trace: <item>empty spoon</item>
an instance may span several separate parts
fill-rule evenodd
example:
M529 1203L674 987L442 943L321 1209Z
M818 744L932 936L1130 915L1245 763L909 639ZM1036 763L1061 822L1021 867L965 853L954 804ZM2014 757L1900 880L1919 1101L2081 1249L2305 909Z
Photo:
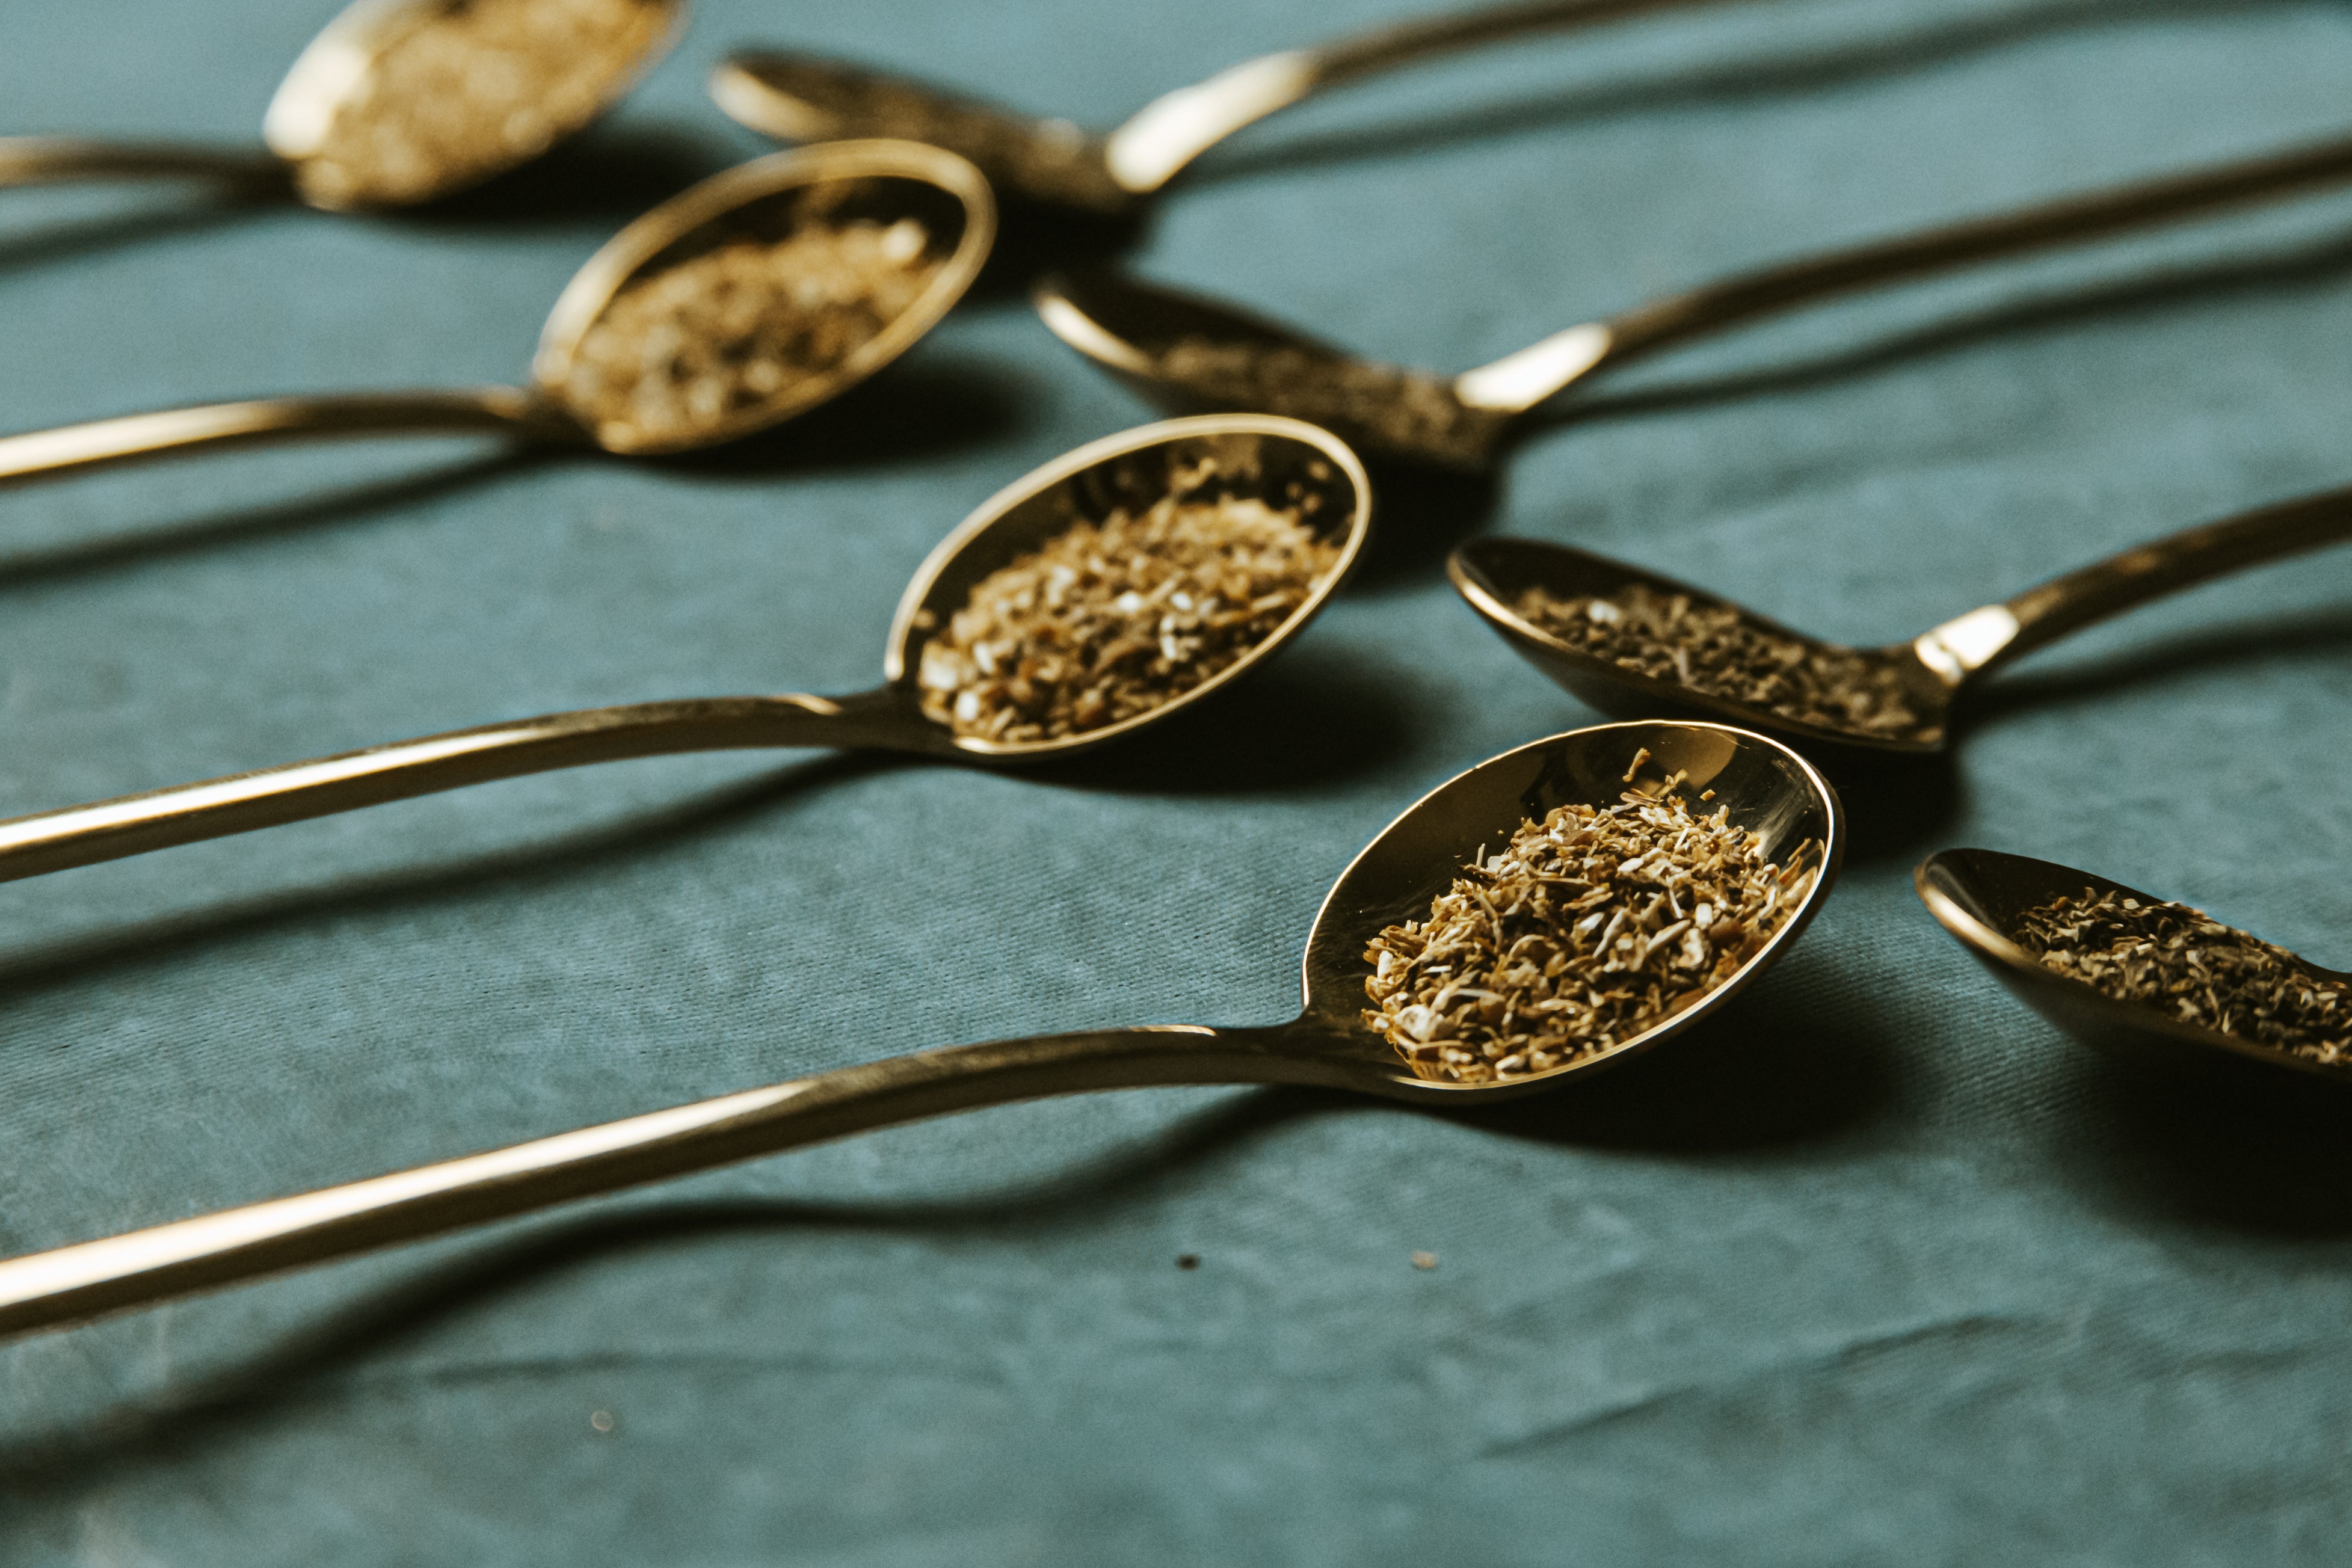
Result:
M866 1130L982 1106L1076 1092L1177 1084L1311 1084L1453 1106L1547 1088L1649 1050L1711 1015L1796 943L1834 881L1845 838L1836 793L1801 758L1765 737L1712 725L1633 723L1583 729L1523 746L1464 773L1415 803L1354 859L1323 903L1306 944L1301 1014L1273 1027L1160 1026L1082 1032L924 1051L760 1088L416 1169L0 1262L0 1333L36 1329ZM1758 835L1775 862L1811 841L1822 853L1807 894L1755 954L1712 989L1605 1052L1506 1082L1433 1082L1412 1072L1392 1047L1360 1022L1369 941L1393 923L1421 917L1474 855L1564 803L1614 806L1645 764L1675 788Z
M2068 1034L2120 1058L2176 1071L2212 1073L2219 1067L2246 1077L2244 1064L2325 1080L2339 1087L2352 1086L2352 1068L2333 1066L2178 1017L2156 1003L2113 998L2085 980L2052 970L2014 939L2028 912L2089 891L2154 906L2168 902L2095 875L2049 862L1981 849L1953 849L1931 856L1916 870L1914 885L1931 915L2011 992ZM2316 978L2341 984L2352 975L2308 965Z
M1243 676L1307 626L1354 564L1370 524L1371 491L1355 455L1323 430L1270 415L1223 415L1175 420L1129 431L1080 447L999 491L950 533L922 565L901 598L889 634L882 687L838 698L797 695L657 701L561 713L434 736L0 821L0 882L488 781L609 760L693 751L800 747L865 747L991 764L1034 762L1097 747L1178 712ZM1331 563L1278 624L1233 663L1150 710L1053 738L1005 740L963 733L925 713L925 648L964 606L975 584L1082 522L1099 522L1117 510L1136 516L1168 496L1210 502L1231 498L1296 509L1304 527L1331 549Z
M890 136L945 146L975 162L1006 198L1115 215L1139 208L1211 147L1250 124L1332 87L1471 47L1536 32L1600 24L1706 0L1537 0L1397 24L1347 40L1255 57L1156 99L1108 135L1090 134L1067 120L1033 118L895 75L792 53L751 50L729 57L713 73L709 89L721 109L745 126L784 141L809 142L851 136Z
M355 0L299 55L266 111L261 152L56 137L0 138L0 187L89 180L198 178L242 185L290 183L301 199L325 210L404 205L446 195L529 161L590 123L667 50L684 21L686 0Z
M1371 362L1216 302L1105 271L1044 279L1034 294L1039 315L1060 339L1151 399L1177 409L1241 408L1288 414L1325 425L1367 452L1474 471L1491 466L1538 407L1570 387L1640 356L1858 288L1916 278L2021 252L2063 246L2292 193L2352 177L2352 139L2093 193L1772 267L1656 300L1615 316L1570 328L1502 359L1452 378Z
M896 359L936 324L977 276L995 233L993 199L979 172L954 154L908 142L864 141L772 155L709 178L638 218L605 244L572 278L546 320L527 387L287 397L194 406L0 438L0 485L207 447L320 435L490 431L533 442L596 445L618 455L650 455L701 448L765 430L831 399Z
M1968 683L2062 636L2171 592L2352 536L2352 488L2302 497L2158 539L1944 622L1910 641L1875 649L1853 649L1814 640L1686 584L1570 547L1507 538L1474 540L1454 552L1448 572L1460 593L1514 648L1558 683L1602 712L1651 715L1685 712L1750 725L1808 742L1912 754L1934 753L1948 743L1950 708ZM1644 610L1605 612L1591 632L1569 621L1575 641L1529 601L1530 593L1561 605L1593 600L1622 606L1632 591L1686 632L1661 639L1659 655L1633 653L1620 629L1647 618ZM1729 651L1719 668L1701 650L1708 646Z

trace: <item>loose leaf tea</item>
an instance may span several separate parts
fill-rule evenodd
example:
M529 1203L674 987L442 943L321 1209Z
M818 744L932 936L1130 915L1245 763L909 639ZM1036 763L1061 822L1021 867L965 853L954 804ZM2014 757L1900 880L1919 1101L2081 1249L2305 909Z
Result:
M1859 736L1893 737L1915 730L1921 722L1905 693L1901 674L1890 661L1867 652L1827 646L1764 627L1732 607L1630 584L1611 596L1559 599L1537 587L1528 590L1514 607L1526 620L1570 646L1633 672L1768 710L1781 718Z
M593 118L618 73L640 57L670 23L666 8L639 0L474 0L439 5L418 26L388 44L371 60L360 83L341 102L307 164L304 179L329 201L381 204L407 203L527 159Z
M2352 987L2315 973L2296 955L2213 920L2195 907L2085 889L2080 897L2063 896L2021 915L2012 938L2044 967L2087 983L2112 998L2157 1006L2168 1016L2323 1063L2346 1065L2352 1050Z
M1486 1083L1541 1072L1605 1052L1696 1002L1752 958L1806 897L1819 871L1818 846L1809 840L1776 866L1757 834L1730 823L1726 807L1704 815L1678 790L1679 774L1656 793L1630 789L1616 806L1565 805L1521 824L1499 852L1475 858L1421 921L1389 926L1368 945L1365 1023L1392 1042L1418 1076L1443 1082Z
M829 372L915 304L940 266L924 227L910 217L886 225L868 221L807 224L779 241L732 241L629 283L605 308L577 344L562 389L566 403L617 447L698 441L727 415L771 401L796 382Z
M1292 347L1184 338L1169 346L1158 358L1159 372L1213 406L1265 409L1360 436L1370 444L1475 465L1491 447L1505 423L1503 416L1465 406L1444 381L1418 372Z
M1319 536L1306 519L1320 504L1316 496L1278 509L1255 497L1201 495L1195 492L1166 495L1141 513L1118 509L1098 523L1082 522L974 585L964 607L921 650L918 677L924 712L961 736L1013 743L1052 740L1107 727L1150 712L1207 681L1247 655L1303 606L1340 560L1340 548Z

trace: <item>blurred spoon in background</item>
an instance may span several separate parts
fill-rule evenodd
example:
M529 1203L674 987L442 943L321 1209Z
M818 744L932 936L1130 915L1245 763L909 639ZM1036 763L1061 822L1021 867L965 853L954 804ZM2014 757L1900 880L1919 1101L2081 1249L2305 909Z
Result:
M688 0L355 0L299 57L268 107L260 151L59 137L0 137L0 187L73 182L194 178L247 189L290 186L304 203L327 210L409 205L450 194L528 162L590 124L667 51L683 26Z
M1536 0L1402 23L1330 44L1259 57L1159 98L1107 135L1089 133L1067 120L1035 118L962 97L906 78L793 53L761 50L735 53L715 68L709 89L719 107L743 125L780 140L808 142L858 136L887 136L952 149L984 171L1003 198L1108 216L1136 212L1208 149L1252 123L1328 89L1453 52L1533 33L1566 30L1720 0Z
M1271 415L1213 415L1151 424L1082 446L998 492L947 537L919 569L902 597L887 643L883 686L841 698L793 695L656 701L561 713L438 735L0 821L0 881L9 881L484 782L606 761L709 750L823 747L868 748L999 766L1038 762L1093 748L1172 716L1253 671L1309 624L1354 565L1370 526L1370 487L1354 454L1326 431ZM1219 613L1271 625L1220 668L1199 667L1205 677L1139 713L1089 718L1081 710L1068 733L1027 738L972 731L943 710L941 668L961 657L949 632L981 582L1076 527L1119 513L1140 517L1163 500L1240 504L1289 515L1328 563L1315 579L1265 602L1229 606L1184 602L1173 626L1158 600L1119 608L1151 632L1105 651L1148 658L1171 638L1201 640L1197 622ZM1018 651L991 650L984 663L1015 659Z
M1040 318L1063 340L1156 402L1177 410L1249 409L1299 417L1332 429L1365 453L1476 472L1486 468L1535 423L1536 410L1567 390L1632 360L1856 289L1933 276L2012 255L2071 245L2352 180L2352 140L2343 140L2100 192L1763 268L1566 329L1494 362L1451 378L1364 361L1237 308L1106 271L1044 280L1034 294ZM1478 276L1467 267L1444 287Z
M2242 948L2238 933L2140 891L2065 865L1984 849L1950 849L1928 857L1915 872L1915 889L1931 915L2012 993L2065 1032L2115 1057L2215 1083L2295 1080L2352 1088L2352 1067L2273 1045L2207 1021L2233 997L2217 1002L2202 984L2179 997L2133 998L2043 964L2018 940L2035 912L2063 906L2069 918L2092 925L2106 925L2095 912L2105 900L2133 901L2120 912L2132 927L2159 924L2177 928L2192 946ZM2352 981L2352 974L2330 970L2273 947L2263 965L2273 979L2299 990L2336 990ZM2352 1023L2352 1009L2338 1007L2335 1032L2340 1037Z

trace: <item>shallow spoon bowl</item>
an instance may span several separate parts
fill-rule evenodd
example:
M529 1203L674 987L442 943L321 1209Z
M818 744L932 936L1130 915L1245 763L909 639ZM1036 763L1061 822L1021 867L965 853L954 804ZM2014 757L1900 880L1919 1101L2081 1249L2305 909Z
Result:
M725 112L751 129L787 141L805 142L863 136L904 138L950 148L979 165L1006 198L1099 214L1126 215L1148 203L1210 148L1250 124L1333 87L1459 50L1524 35L1595 25L1714 0L1525 0L1512 4L1406 22L1313 48L1284 51L1239 63L1198 84L1162 95L1107 135L1089 133L1068 120L1033 117L900 76L794 53L762 49L731 55L711 75L710 93Z
M2352 1070L2330 1066L2169 1016L2154 1006L2112 998L2085 981L2053 971L2019 946L2012 937L2026 912L2063 896L2109 893L2153 904L2169 901L2063 864L1972 847L1944 851L1924 861L1915 873L1915 889L1933 916L2019 998L2074 1038L2120 1060L2182 1075L2275 1080L2281 1071L2326 1082L2339 1090L2352 1087ZM2311 965L2320 978L2352 981L2352 975Z

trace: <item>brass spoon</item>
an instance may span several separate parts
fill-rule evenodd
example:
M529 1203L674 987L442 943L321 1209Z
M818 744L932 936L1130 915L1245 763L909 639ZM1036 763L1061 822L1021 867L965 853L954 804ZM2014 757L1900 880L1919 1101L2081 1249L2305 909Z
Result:
M2352 177L2352 139L2077 197L1764 268L1568 329L1494 362L1451 378L1368 361L1225 305L1107 272L1045 279L1034 298L1043 320L1061 340L1153 400L1179 409L1249 408L1323 423L1364 451L1477 472L1493 465L1538 407L1575 384L1649 353L1855 289L1926 277L2014 254L2055 247L2294 193Z
M610 760L704 750L814 747L864 747L1006 766L1063 757L1105 744L1171 716L1244 676L1306 627L1353 566L1370 526L1370 487L1354 454L1325 431L1270 415L1227 415L1173 420L1085 444L993 495L932 550L901 597L889 634L882 687L841 698L795 695L660 701L573 711L462 730L0 821L0 881L7 881L483 782ZM1279 506L1305 503L1307 524L1339 548L1338 562L1281 625L1240 660L1178 697L1139 716L1057 739L1007 743L959 735L924 715L918 681L922 646L965 603L975 582L1083 520L1098 520L1118 508L1138 511L1176 490L1254 497Z
M1058 1035L923 1051L760 1088L409 1171L0 1262L0 1334L49 1326L815 1142L952 1112L1055 1094L1173 1084L1310 1084L1435 1104L1485 1103L1612 1065L1696 1026L1797 942L1835 879L1845 841L1843 811L1833 789L1800 758L1768 738L1717 726L1642 723L1589 728L1526 745L1458 776L1410 808L1354 860L1325 900L1306 944L1301 1014L1274 1027L1158 1026ZM1685 791L1706 789L1779 861L1809 838L1823 846L1811 890L1769 942L1722 986L1610 1051L1522 1078L1471 1085L1417 1078L1388 1042L1359 1024L1368 939L1396 921L1421 917L1479 848L1505 841L1522 821L1566 803L1615 804L1644 753L1662 776L1686 772Z
M1601 711L1625 715L1687 713L1754 726L1802 742L1915 755L1938 751L1948 744L1949 710L1964 687L1980 675L2074 631L2175 591L2352 536L2352 488L2299 498L2155 540L1944 622L1909 642L1863 651L1817 641L1679 581L1569 547L1509 538L1475 540L1456 549L1448 574L1461 594L1519 653L1561 685ZM1677 679L1650 676L1572 644L1528 617L1517 606L1531 589L1558 599L1608 598L1634 585L1699 606L1728 608L1768 632L1802 643L1818 658L1883 671L1912 716L1899 727L1867 732L1785 717L1764 706L1711 693Z
M2025 914L2059 897L2080 895L2086 888L2152 904L2168 902L2101 877L2049 862L1980 849L1954 849L1932 855L1915 871L1915 889L1934 917L2016 996L2069 1035L2120 1058L2179 1072L2207 1073L2248 1063L2326 1081L2339 1088L2352 1086L2352 1069L2331 1066L2173 1017L2155 1005L2114 999L2085 981L2049 969L2011 938ZM2352 976L2314 965L2310 967L2323 979L2348 981Z
M950 153L913 143L864 141L772 155L710 177L634 221L603 246L572 277L548 317L531 368L530 385L409 392L299 396L194 406L0 438L0 484L211 447L315 435L491 431L532 442L595 445L620 455L648 455L698 449L762 431L828 401L896 359L936 324L976 277L994 236L994 205L986 183L971 166ZM919 295L892 320L835 359L753 396L730 397L686 420L648 428L583 402L574 386L583 340L636 289L731 240L772 241L867 223L889 231L904 219L919 224L931 274Z
M267 152L53 137L0 138L0 187L97 179L200 178L243 186L289 182L302 201L330 210L410 204L448 194L531 160L592 121L666 52L682 26L687 0L354 0L300 54L268 106L262 132Z
M972 99L903 77L796 54L756 50L730 56L713 71L709 91L721 109L743 125L782 141L809 142L847 136L892 136L950 148L974 162L1006 198L1117 216L1141 207L1209 149L1245 127L1332 87L1456 51L1530 33L1596 25L1706 0L1534 0L1399 24L1335 43L1259 57L1159 98L1107 135L1088 134L1068 120L1035 118Z

